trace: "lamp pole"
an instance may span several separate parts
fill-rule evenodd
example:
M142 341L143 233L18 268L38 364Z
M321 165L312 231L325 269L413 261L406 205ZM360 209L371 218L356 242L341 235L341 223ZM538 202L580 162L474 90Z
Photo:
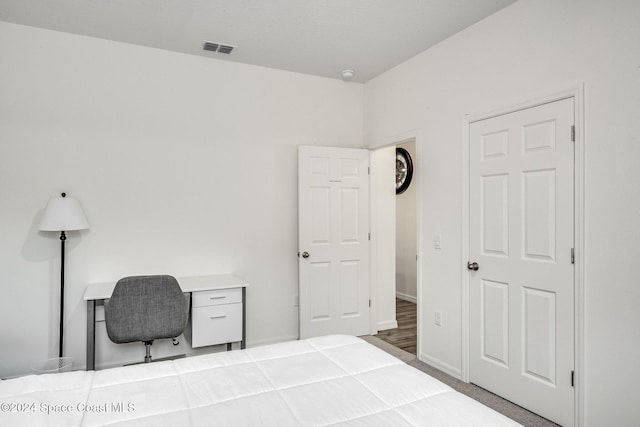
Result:
M61 245L61 273L60 284L61 282L60 291L60 314L59 335L60 339L59 346L59 357L63 357L63 335L64 313L64 284L65 270L64 266L65 254L65 247L66 235L65 231L61 231L60 237ZM65 193L62 193L63 197L65 196Z

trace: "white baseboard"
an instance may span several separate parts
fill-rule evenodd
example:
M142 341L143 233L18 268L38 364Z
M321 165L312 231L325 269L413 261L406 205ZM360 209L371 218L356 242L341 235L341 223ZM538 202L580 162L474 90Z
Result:
M423 353L420 353L419 360L435 368L440 370L453 377L457 379L462 380L462 374L461 369L452 366L435 358L429 356Z
M202 347L195 349L188 347L183 352L186 357L192 357L200 355L227 351L226 343L217 345ZM256 347L288 341L293 341L298 339L297 335L293 336L286 336L274 337L267 339L247 342L247 348ZM118 362L96 363L96 370L100 370L118 367L122 367L124 365L142 362L143 360L144 353L142 353L139 359L133 360L120 361ZM86 370L86 364L76 366L74 363L73 370ZM233 350L240 350L240 342L236 343L233 343ZM161 354L157 355L155 353L153 357L160 358L165 357Z
M378 331L392 329L398 328L398 325L396 320L385 321L379 322L377 323L377 327Z
M256 340L248 341L247 344L247 348L252 347L257 347L272 344L289 341L299 340L297 335L292 335L290 336L286 336L274 337L266 339L260 340L254 341Z
M396 298L406 301L414 303L418 304L417 303L417 298L414 296L398 292L396 292Z

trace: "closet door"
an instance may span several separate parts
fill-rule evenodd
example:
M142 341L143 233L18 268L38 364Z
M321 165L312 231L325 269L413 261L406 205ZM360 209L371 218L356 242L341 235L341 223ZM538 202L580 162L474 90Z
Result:
M563 426L574 426L574 390L572 385L574 365L574 266L572 257L574 244L574 143L572 138L574 122L574 99L570 98L475 122L470 124L470 197L469 287L470 303L470 381Z

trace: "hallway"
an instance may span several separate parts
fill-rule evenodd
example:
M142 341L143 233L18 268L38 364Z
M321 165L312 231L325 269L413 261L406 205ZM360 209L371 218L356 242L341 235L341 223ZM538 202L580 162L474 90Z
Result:
M396 299L396 316L398 324L398 328L381 331L374 336L403 350L413 354L417 354L417 304L397 298Z

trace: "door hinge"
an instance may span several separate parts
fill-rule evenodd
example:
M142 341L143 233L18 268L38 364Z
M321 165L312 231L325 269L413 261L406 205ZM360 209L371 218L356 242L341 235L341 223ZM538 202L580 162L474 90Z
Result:
M574 142L575 142L575 125L572 125L571 128L571 141Z
M573 248L571 248L571 264L575 264L575 249Z
M369 298L368 302L370 308L371 306L371 300Z
M368 166L368 175L370 175L370 166Z
M368 235L368 239L370 242L371 238L371 234L369 231Z
M571 386L574 387L575 387L575 371L571 371Z

